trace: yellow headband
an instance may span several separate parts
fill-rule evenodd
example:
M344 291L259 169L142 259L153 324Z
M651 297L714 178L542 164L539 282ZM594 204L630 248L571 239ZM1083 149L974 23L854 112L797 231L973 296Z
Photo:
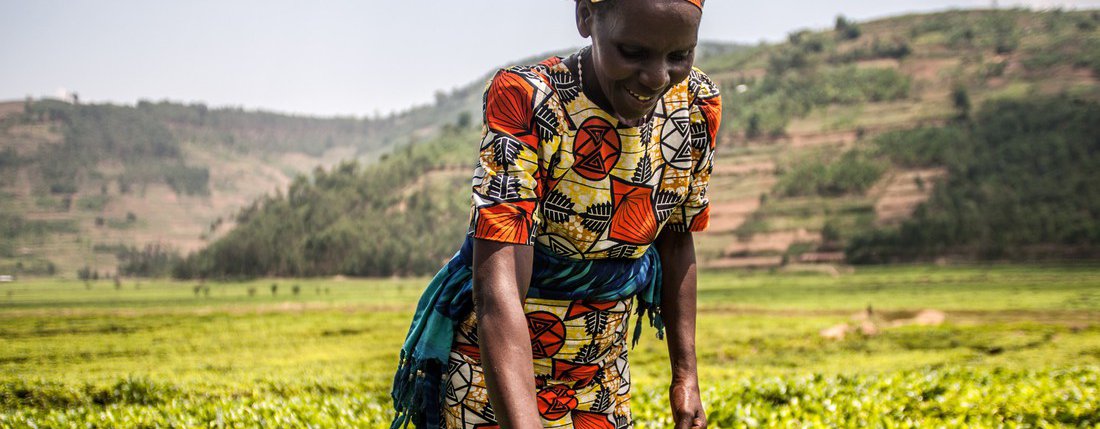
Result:
M692 4L701 9L703 8L703 4L705 0L684 0ZM593 3L598 3L607 0L589 0Z

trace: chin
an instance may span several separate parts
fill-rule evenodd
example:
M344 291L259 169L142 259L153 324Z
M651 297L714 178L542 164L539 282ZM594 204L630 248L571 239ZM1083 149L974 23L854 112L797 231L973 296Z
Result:
M619 98L618 106L611 106L616 109L616 114L621 118L630 121L638 120L648 115L656 106L656 101L660 99L658 96L648 103L643 104L632 96L628 94L622 94Z

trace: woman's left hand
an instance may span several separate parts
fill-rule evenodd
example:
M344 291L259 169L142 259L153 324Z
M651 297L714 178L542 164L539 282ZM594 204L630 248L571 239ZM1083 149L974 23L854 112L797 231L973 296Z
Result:
M705 428L707 424L706 414L702 405L697 377L689 377L685 379L674 378L670 387L669 395L675 429L684 429Z

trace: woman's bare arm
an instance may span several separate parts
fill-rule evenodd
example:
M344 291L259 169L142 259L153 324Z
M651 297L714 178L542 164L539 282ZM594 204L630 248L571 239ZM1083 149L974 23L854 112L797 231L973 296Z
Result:
M478 340L483 368L490 399L498 424L503 428L543 428L536 408L534 373L530 337L523 305L530 281L533 257L533 247L475 239L473 260L475 309L477 316Z
M700 400L695 343L697 300L696 260L692 232L677 232L666 229L660 235L655 244L660 255L663 274L662 280L661 314L666 326L668 347L672 372L670 396L675 428L693 428L706 426L706 416Z

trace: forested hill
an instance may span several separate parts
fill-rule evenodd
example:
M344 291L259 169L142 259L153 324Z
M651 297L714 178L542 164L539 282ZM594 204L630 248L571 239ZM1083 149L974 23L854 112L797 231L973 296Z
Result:
M240 212L236 220L238 226L216 242L175 266L176 277L200 277L309 276L339 274L366 276L424 274L436 269L455 252L463 237L469 206L469 195L461 191L469 187L479 134L472 128L447 127L437 138L400 148L375 164L365 167L355 162L343 163L331 170L315 172L310 179L300 175L285 193L261 199Z
M54 100L29 100L0 104L0 235L0 273L31 274L74 273L85 266L93 273L112 273L149 245L158 252L193 251L232 227L232 215L259 197L286 187L295 176L352 159L371 161L398 145L435 135L442 124L469 117L477 100L458 90L433 104L380 118L315 118L229 108L212 109L204 105L163 102L141 102L133 106L84 104Z
M912 15L864 23L838 18L832 30L791 32L788 42L714 54L699 63L724 90L724 123L710 195L714 209L710 229L696 240L700 258L708 268L845 262L858 263L945 259L1097 258L1100 241L1100 113L1100 12L995 10ZM323 275L328 274L373 275L433 272L457 247L468 217L469 178L475 154L476 132L459 126L429 141L410 146L371 166L347 164L296 182L285 195L263 200L241 213L239 228L177 267L179 276Z

